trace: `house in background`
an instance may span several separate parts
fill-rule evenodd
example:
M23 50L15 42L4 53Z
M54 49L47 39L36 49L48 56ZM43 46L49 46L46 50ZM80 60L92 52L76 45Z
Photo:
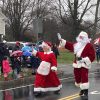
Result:
M5 34L5 23L6 17L2 12L0 9L0 42L3 41L3 37Z

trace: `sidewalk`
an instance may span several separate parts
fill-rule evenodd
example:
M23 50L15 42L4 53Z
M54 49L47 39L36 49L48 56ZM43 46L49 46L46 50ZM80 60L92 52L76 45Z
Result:
M26 85L33 84L35 76L29 76L31 77L27 77L14 80L6 81L0 81L0 90L9 89L9 88L13 88ZM73 69L72 64L58 64L58 74L59 78L64 78L73 77ZM98 64L94 62L92 65L92 69L91 67L90 72L95 72L100 71L100 64Z

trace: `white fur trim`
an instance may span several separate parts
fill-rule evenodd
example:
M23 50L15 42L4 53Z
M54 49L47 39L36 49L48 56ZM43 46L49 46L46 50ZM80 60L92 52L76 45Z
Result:
M91 68L91 64L88 65L82 61L77 61L77 63L73 63L73 67L75 68L79 68L83 67L89 69Z
M81 59L86 63L87 66L91 65L92 62L90 61L89 57L86 57Z
M66 41L67 40L61 39L59 47L60 46L61 47L65 47Z
M75 86L80 87L80 82L79 84L75 82Z
M34 48L33 50L32 53L35 57L37 53L37 52Z
M83 57L81 61L77 61L77 63L73 63L73 67L75 68L79 68L83 67L89 69L91 68L91 62L89 58L87 57L84 58Z
M43 53L45 54L49 54L53 53L53 50L52 52L50 48L50 51L46 52Z
M52 87L44 88L40 87L34 88L34 91L37 92L42 91L43 92L52 91L56 91L61 89L62 87L62 85L57 86L59 87Z
M50 48L52 47L50 46L45 42L42 42L42 45L41 45L43 49L44 46Z
M76 68L81 68L82 67L79 63L79 66L77 63L73 63L73 67Z
M52 65L51 70L56 71L57 71L57 67L53 66Z
M48 75L50 71L50 65L52 65L48 62L44 61L42 61L39 66L37 70L38 73L42 75Z
M85 83L81 83L80 86L81 90L88 89L89 87L89 82Z

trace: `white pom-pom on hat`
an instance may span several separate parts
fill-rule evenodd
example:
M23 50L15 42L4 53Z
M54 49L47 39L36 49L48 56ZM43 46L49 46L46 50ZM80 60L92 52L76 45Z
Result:
M3 43L6 43L8 41L4 40L3 39Z

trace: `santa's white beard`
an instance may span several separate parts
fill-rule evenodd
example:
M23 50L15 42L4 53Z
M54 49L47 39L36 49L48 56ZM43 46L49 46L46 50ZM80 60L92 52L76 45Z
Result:
M89 38L85 38L85 37L82 39L81 40L78 36L76 39L77 43L74 44L74 52L75 54L84 46L91 41L90 40Z
M84 45L79 42L78 42L74 44L74 53L76 54L83 46Z

